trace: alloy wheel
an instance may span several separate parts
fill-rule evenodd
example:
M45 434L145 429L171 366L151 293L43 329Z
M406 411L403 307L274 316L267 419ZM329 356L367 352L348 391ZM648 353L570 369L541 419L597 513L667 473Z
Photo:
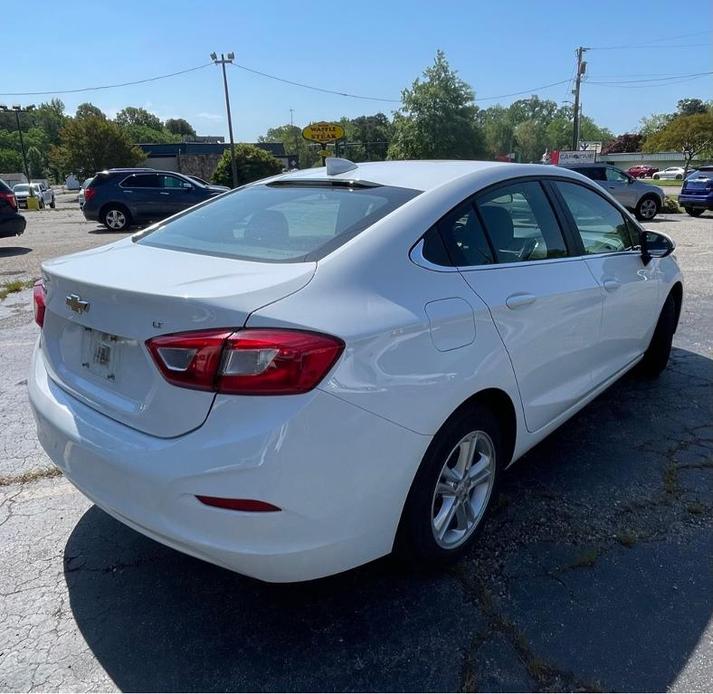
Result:
M432 499L431 514L431 525L435 542L444 549L455 549L464 543L476 529L485 512L494 485L496 465L495 448L491 438L486 432L478 430L469 433L455 446L447 458L440 473Z
M105 217L106 224L109 228L114 229L122 229L126 224L126 218L123 212L119 210L113 209L108 212Z
M657 205L654 200L649 198L642 201L639 207L639 212L642 218L647 219L652 219L656 215L657 209Z

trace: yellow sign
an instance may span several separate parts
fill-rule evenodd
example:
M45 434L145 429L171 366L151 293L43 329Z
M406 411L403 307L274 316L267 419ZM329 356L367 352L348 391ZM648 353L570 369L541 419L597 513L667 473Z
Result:
M333 155L332 151L325 149L319 151L319 156L324 157L328 157Z
M343 127L335 123L321 122L317 122L309 125L302 130L302 134L305 139L320 143L326 143L335 141L343 138L345 134Z

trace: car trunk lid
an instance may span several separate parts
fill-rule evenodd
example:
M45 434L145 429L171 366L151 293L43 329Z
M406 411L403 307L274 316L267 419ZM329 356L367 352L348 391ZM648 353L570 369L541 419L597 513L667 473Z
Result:
M178 436L202 425L214 400L214 393L176 387L168 383L161 375L144 343L148 339L162 334L216 328L242 328L250 313L304 287L313 276L317 263L263 263L182 252L135 244L129 238L115 244L51 261L42 264L48 299L41 343L51 378L87 405L116 420L144 432L161 437Z

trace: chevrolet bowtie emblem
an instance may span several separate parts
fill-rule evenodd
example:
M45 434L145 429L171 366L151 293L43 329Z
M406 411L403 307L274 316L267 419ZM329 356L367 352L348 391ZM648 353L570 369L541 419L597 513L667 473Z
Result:
M66 305L74 312L81 314L89 310L90 305L89 302L82 300L79 295L75 294L71 294L66 296L65 301Z

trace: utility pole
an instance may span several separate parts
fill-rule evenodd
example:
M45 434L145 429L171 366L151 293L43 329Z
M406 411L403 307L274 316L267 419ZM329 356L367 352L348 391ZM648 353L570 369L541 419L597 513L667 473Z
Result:
M29 168L24 144L24 140L20 120L20 113L24 113L31 112L35 109L35 105L29 105L23 108L19 105L13 105L11 108L4 105L0 105L0 111L7 112L11 111L15 113L17 129L19 134L20 144L25 176L29 185L29 193L30 197L34 197L34 192L32 188Z
M290 113L290 126L293 127L294 127L293 120L293 115L294 109L292 108L289 109Z
M228 122L231 159L231 165L232 185L234 189L238 185L236 161L235 156L234 141L228 87L225 64L234 62L234 52L227 53L227 56L222 53L220 55L220 59L218 59L217 54L214 52L209 55L215 64L220 64L222 69L227 116Z
M575 88L573 91L574 95L573 134L573 141L572 150L578 150L580 133L580 92L581 80L586 70L586 61L583 61L583 53L590 49L580 46L577 50L577 64Z

